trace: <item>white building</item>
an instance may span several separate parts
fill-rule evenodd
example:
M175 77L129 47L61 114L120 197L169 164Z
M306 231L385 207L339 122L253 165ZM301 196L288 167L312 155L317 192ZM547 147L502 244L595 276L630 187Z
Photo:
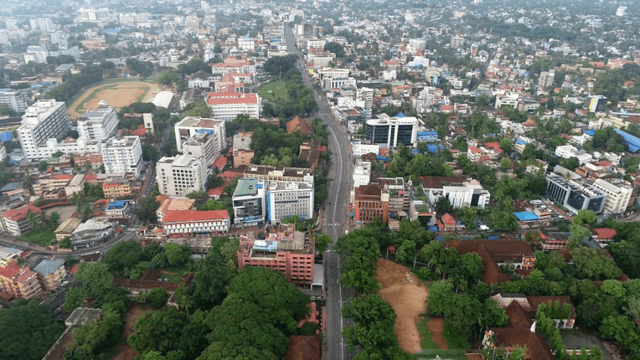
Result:
M228 210L198 211L194 210L182 210L180 211L167 211L163 218L164 232L166 235L177 234L189 235L208 234L218 232L228 232L230 228L230 219Z
M16 112L19 113L25 112L28 106L28 95L26 91L22 90L4 89L0 89L0 104L5 104L7 105Z
M270 223L275 224L280 223L283 219L296 216L304 220L309 219L313 217L314 200L314 186L313 181L309 182L283 181L270 181L268 185L268 192L267 196L268 208L268 215Z
M139 175L142 158L142 150L140 140L138 136L127 136L121 139L114 139L114 138L107 140L102 148L103 162L107 173L120 173L133 172L135 177Z
M482 208L488 206L490 199L490 193L482 187L479 181L473 179L469 180L462 177L448 177L426 176L421 178L421 184L424 194L428 196L429 201L432 205L436 204L439 198L444 197L448 198L451 205L455 208L460 208L468 206L472 206Z
M17 130L19 139L25 156L29 159L41 159L50 157L54 152L47 146L47 142L51 140L56 143L63 138L68 132L70 128L70 122L67 113L65 103L52 100L40 100L28 108L22 118L21 126Z
M563 145L557 147L555 151L555 155L562 158L567 159L573 157L577 158L580 164L580 165L589 162L593 159L592 155L584 151L580 151L572 145Z
M195 158L189 155L179 155L175 157L162 157L156 164L156 178L160 193L165 195L174 196L185 196L194 191L204 191L207 178L207 169L201 157Z
M365 144L358 140L352 142L352 147L351 145L353 157L356 158L362 157L364 155L370 153L374 153L375 155L379 155L380 144Z
M606 213L615 214L623 213L626 209L630 202L633 190L631 186L621 182L621 183L614 184L602 179L597 179L593 184L594 187L607 194L607 196L604 208Z
M32 45L27 48L27 52L23 55L25 63L33 62L38 63L46 63L46 59L49 55L49 51L43 47L39 46Z
M204 164L207 168L213 164L216 158L221 152L216 151L215 136L206 132L201 132L196 134L183 143L183 154L192 156L193 157L202 157Z
M397 147L399 143L409 146L415 145L417 138L418 120L414 117L381 117L380 115L378 119L371 119L366 121L366 135L367 139L376 144L380 144L389 148L393 148Z
M255 42L253 38L241 38L243 39L238 39L238 48L243 51L251 51L251 52L255 51Z
M231 121L235 119L237 115L247 115L252 119L259 119L261 107L260 98L257 94L251 93L240 93L235 92L231 93L209 93L208 96L207 103L213 114L213 117L220 120Z
M109 12L108 8L94 9L88 9L82 8L78 10L78 20L82 22L82 21L86 21L93 22L98 21L105 20L109 18Z
M189 116L174 125L174 130L177 148L177 152L183 153L183 144L198 133L208 133L213 137L214 153L214 157L223 152L221 151L227 147L226 140L226 133L225 122L208 118L193 117Z
M97 109L85 113L77 120L77 125L79 136L88 140L94 140L103 141L108 139L115 135L119 122L119 121L116 111L109 106L105 101L100 101Z
M371 172L372 166L371 162L366 161L362 161L362 159L357 159L354 167L353 174L353 188L357 188L361 186L369 185L371 178Z

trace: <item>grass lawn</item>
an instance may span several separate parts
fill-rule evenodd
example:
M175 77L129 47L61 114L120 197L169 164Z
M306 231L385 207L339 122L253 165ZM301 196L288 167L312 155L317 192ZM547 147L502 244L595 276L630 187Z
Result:
M169 266L161 268L155 268L167 273L163 273L162 278L172 283L180 283L184 274L188 272L186 265L184 266ZM146 271L148 269L154 268L152 262L148 261L140 261L134 266L142 271Z
M51 245L52 241L56 239L54 230L48 227L41 227L27 233L19 237L18 236L18 240L24 241L44 247Z
M431 320L429 317L423 317L417 325L418 330L422 336L421 347L423 349L440 349L437 344L434 343L431 339L431 333L426 324L428 322Z
M256 90L260 96L264 98L273 102L277 102L281 100L287 101L289 97L286 88L286 82L283 80L275 80L258 87Z
M471 348L467 338L462 337L457 334L452 332L445 323L443 335L450 349L461 349L466 351Z

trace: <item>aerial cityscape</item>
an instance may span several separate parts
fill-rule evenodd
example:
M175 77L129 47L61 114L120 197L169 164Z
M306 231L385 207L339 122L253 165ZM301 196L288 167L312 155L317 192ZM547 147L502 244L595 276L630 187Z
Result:
M536 2L496 0L347 1L325 0L55 0L0 2L0 360L499 360L640 359L640 3L635 1L545 0Z

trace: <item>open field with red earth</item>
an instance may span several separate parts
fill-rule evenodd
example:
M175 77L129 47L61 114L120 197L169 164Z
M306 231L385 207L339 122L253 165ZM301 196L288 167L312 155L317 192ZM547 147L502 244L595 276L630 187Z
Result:
M115 109L119 109L129 105L137 101L146 102L151 102L158 92L169 88L166 86L151 82L131 80L132 81L124 80L125 81L110 82L101 84L88 89L67 108L71 119L77 119L85 112L97 108L98 103L102 100L106 101L109 105Z
M424 286L420 284L418 278L414 276L408 268L384 259L380 259L376 264L377 270L377 280L382 284L382 288L378 294L392 306L397 316L394 330L401 348L406 351L414 354L421 350L421 336L416 325L426 310L426 299L428 295L428 289ZM432 338L434 342L440 346L444 344L446 350L446 343L442 335L442 324L440 324L439 334L442 341L441 343L436 340L437 329L431 330L433 334ZM429 323L429 329L436 319Z
M125 326L122 334L123 340L118 346L118 354L110 358L110 360L130 360L139 354L128 344L126 340L130 335L134 333L134 329L133 328L136 321L146 313L153 311L156 309L146 305L135 303L128 309L125 319Z

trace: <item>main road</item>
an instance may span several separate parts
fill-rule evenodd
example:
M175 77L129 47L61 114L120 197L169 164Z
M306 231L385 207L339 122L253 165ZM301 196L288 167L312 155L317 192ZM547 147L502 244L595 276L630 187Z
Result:
M329 131L329 138L328 147L331 151L331 165L329 173L328 196L322 212L322 230L331 237L334 245L339 237L349 230L347 225L352 174L352 162L349 138L344 129L333 118L325 96L319 91L314 89L315 95L319 108L316 116L323 119ZM325 358L335 360L351 359L355 356L354 352L349 352L340 332L346 327L353 324L347 319L343 319L341 315L341 307L347 304L348 299L355 296L354 290L342 287L338 282L341 272L342 258L331 250L325 253L325 281L327 289L326 309L327 319L326 337L327 343L327 352ZM300 57L297 65L303 75L303 79L306 86L313 89L302 55L296 46L292 30L285 25L285 34L289 52Z

